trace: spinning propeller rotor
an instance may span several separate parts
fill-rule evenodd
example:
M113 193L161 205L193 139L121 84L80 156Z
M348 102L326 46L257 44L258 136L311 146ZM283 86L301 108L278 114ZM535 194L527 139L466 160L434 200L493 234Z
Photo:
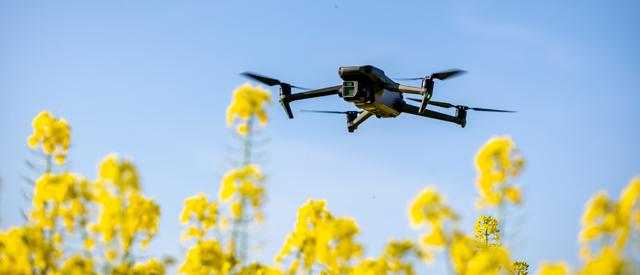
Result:
M506 110L492 109L476 107L470 107L462 105L456 105L449 103L445 102L433 101L429 101L429 105L432 105L444 108L455 108L459 110L473 110L477 111L494 112L514 113L517 111ZM408 98L406 99L418 102L422 102L422 100L420 99L412 98Z
M422 113L426 107L433 93L434 81L433 79L445 80L446 79L464 74L467 71L456 69L452 69L454 70L445 71L431 74L423 77L411 78L396 78L399 80L422 80L422 84L421 86L425 91L423 94L423 98L424 99L420 100L421 104L419 110L420 113Z

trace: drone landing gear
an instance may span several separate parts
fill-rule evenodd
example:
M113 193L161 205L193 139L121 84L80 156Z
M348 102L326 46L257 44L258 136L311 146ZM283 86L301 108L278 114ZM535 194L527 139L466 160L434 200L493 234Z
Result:
M349 111L345 114L347 114L347 124L348 132L352 133L356 130L358 126L371 116L374 115L368 111L359 112L357 111Z

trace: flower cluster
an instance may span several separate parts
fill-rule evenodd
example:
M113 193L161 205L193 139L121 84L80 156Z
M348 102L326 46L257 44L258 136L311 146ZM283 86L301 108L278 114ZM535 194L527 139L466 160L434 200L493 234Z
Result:
M38 114L33 121L33 134L28 139L28 146L34 149L40 146L45 154L54 156L57 163L60 164L64 163L69 147L71 139L69 126L65 119L59 119L51 115L49 112L43 111Z
M458 227L459 217L434 187L423 188L409 205L407 210L410 223L417 228L425 227L427 232L415 239L391 240L377 257L363 259L364 247L357 240L361 230L354 219L334 216L328 209L324 200L309 200L299 208L294 228L288 235L272 266L250 261L247 255L251 225L259 225L264 219L263 207L266 199L265 176L256 164L250 162L252 121L255 117L263 124L267 120L264 105L271 101L268 91L252 87L247 84L237 89L226 116L231 125L238 118L242 121L236 128L245 145L242 165L227 172L221 180L217 200L200 193L185 200L179 221L188 227L183 234L183 241L191 243L177 272L185 274L260 274L269 275L313 273L328 274L415 274L416 262L432 262L435 253L443 253L454 274L506 274L525 275L529 273L529 263L515 260L504 236L504 217L479 216L470 235ZM32 207L27 225L0 231L0 274L165 274L167 267L174 260L149 258L142 261L134 255L137 246L146 247L159 231L160 206L153 200L142 195L137 169L133 163L110 153L100 164L96 181L71 172L52 172L50 159L55 158L57 164L64 164L70 142L69 127L63 119L58 119L43 111L34 120L34 132L28 141L30 147L42 149L48 159L46 172L42 173L34 183ZM583 264L575 269L577 274L635 274L638 270L631 255L627 255L640 234L640 177L635 177L616 199L603 192L597 194L586 204L579 239ZM504 208L507 203L517 205L522 201L520 188L512 183L524 166L524 161L510 138L491 138L479 151L476 157L478 176L476 186L480 193L479 206ZM542 262L537 271L541 275L571 275L570 267L562 262ZM286 270L279 269L284 263Z
M480 198L477 202L477 206L480 208L487 206L495 206L504 204L505 200L516 205L520 204L521 200L521 192L520 188L509 184L507 180L518 177L524 165L524 160L519 154L514 144L510 138L506 137L496 137L489 140L478 152L476 156L476 167L478 171L478 177L476 182L476 186L480 194Z
M60 174L46 173L37 180L34 189L33 206L34 208L31 213L31 220L36 223L39 227L46 229L55 229L58 218L62 219L66 228L69 233L73 233L76 226L86 227L87 219L87 205L93 198L90 183L81 176L77 176L71 173L66 172Z
M107 259L114 260L118 255L126 259L130 256L130 251L138 237L142 235L141 247L146 247L157 233L160 214L160 207L151 199L147 198L140 194L137 172L132 163L125 160L121 160L114 154L109 154L100 165L99 178L96 184L96 202L100 208L100 214L97 222L91 226L91 230L101 236L104 243L109 244L110 248L107 252ZM118 250L122 253L114 253Z
M241 135L246 136L250 129L250 121L253 117L257 117L260 123L264 125L267 121L267 114L263 106L271 102L271 97L269 91L258 86L254 87L247 83L237 88L233 93L232 100L226 111L227 124L232 125L237 117L240 121L236 127L236 131Z
M480 216L477 220L474 228L475 234L475 238L486 245L492 244L497 245L500 239L498 221L494 217L490 216Z
M297 270L301 261L303 269L309 271L315 263L325 267L330 274L347 272L350 265L350 260L361 257L362 251L362 245L356 242L353 238L359 233L359 229L354 220L348 218L338 217L334 217L326 208L326 202L322 200L310 200L298 209L297 219L294 231L290 232L283 246L276 258L276 262L281 263L287 255L293 254L296 257L291 262L289 270L293 272Z
M0 233L0 274L96 274L97 270L113 274L164 274L165 269L163 261L151 259L145 263L137 263L132 251L133 244L141 240L142 246L146 246L157 233L160 212L159 205L141 195L135 166L130 162L118 159L116 155L108 155L100 165L97 180L91 181L80 175L69 172L52 172L53 164L47 160L47 169L34 183L32 205L27 226L14 227ZM41 146L48 159L54 157L59 165L64 162L71 138L66 120L54 118L49 112L41 112L34 120L34 132L28 141L31 148ZM101 236L99 247L105 251L104 259L98 256L95 240ZM82 245L82 249L74 249L76 244ZM121 261L115 261L116 256L121 256Z
M446 222L454 221L458 220L458 215L453 212L445 203L445 198L432 187L427 187L420 192L409 206L409 216L411 224L417 228L427 225L430 227L431 232L422 236L422 244L428 246L443 247L447 242L444 230L444 226Z
M259 184L264 178L264 176L256 165L246 165L237 169L233 169L227 172L223 177L219 195L220 199L225 202L233 200L231 207L233 218L240 218L245 206L245 201L249 202L256 213L256 215L260 221L263 214L260 209L264 201L265 189Z
M636 177L631 180L629 184L622 192L618 200L610 198L603 192L598 193L586 204L584 213L582 219L582 229L579 236L579 240L582 246L580 255L586 261L585 270L581 273L588 274L605 274L597 271L604 271L604 268L610 269L615 266L614 270L618 270L622 271L625 266L621 254L626 246L631 234L636 234L640 233L640 177ZM599 254L593 256L592 248L597 245L601 250ZM590 270L596 273L585 272ZM593 242L597 240L600 240L595 244Z

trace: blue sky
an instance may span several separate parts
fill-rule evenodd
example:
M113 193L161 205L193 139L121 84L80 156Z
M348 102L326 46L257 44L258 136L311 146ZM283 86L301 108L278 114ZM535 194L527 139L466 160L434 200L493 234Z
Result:
M342 65L373 64L391 76L414 77L444 69L461 68L470 72L464 76L436 84L434 99L473 106L515 109L517 114L470 113L466 129L443 122L404 115L394 119L370 119L353 134L347 134L344 117L296 112L295 120L288 120L277 104L269 107L270 121L264 131L263 166L268 175L267 221L254 239L264 247L256 258L269 262L293 227L296 208L310 198L325 198L332 212L357 219L369 255L376 255L390 238L417 238L420 232L410 229L406 213L407 204L424 186L435 185L463 217L460 226L469 229L479 213L472 207L475 199L473 155L493 135L511 135L528 161L527 169L517 183L525 187L525 204L513 213L512 224L518 224L512 253L534 265L545 259L563 259L578 264L576 238L584 202L597 191L604 190L615 196L640 169L640 110L640 33L638 29L640 5L637 1L538 1L524 4L510 1L460 2L395 1L380 4L373 1L249 1L112 1L100 3L81 1L31 3L3 1L0 7L0 174L4 182L2 190L2 227L22 223L18 211L29 206L19 195L25 185L19 176L29 172L23 161L33 158L26 145L32 118L42 109L66 118L73 127L70 169L95 179L97 161L114 151L138 164L146 194L155 197L162 207L161 231L148 254L166 253L178 256L185 250L179 243L178 217L184 199L198 192L217 193L218 182L235 154L234 142L223 121L231 90L245 82L237 73L249 70L276 77L301 86L320 87L338 84L337 68ZM354 107L335 97L293 103L294 112L301 109L350 110Z

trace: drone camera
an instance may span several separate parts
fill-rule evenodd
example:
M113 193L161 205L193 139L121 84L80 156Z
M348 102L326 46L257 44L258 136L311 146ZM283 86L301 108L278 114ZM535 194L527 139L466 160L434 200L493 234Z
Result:
M362 102L366 101L369 96L369 92L370 90L365 83L358 81L344 81L342 87L341 91L341 95L346 101L351 102Z

